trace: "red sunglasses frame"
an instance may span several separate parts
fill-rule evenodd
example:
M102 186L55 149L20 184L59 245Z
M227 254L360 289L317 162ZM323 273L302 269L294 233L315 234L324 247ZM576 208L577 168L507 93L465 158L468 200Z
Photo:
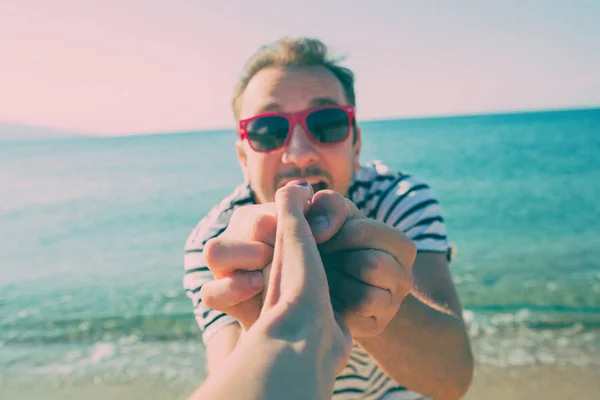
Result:
M349 136L354 124L355 118L355 107L350 105L325 105L311 108L295 113L285 113L276 111L261 113L245 119L240 120L238 125L240 140L246 139L251 148L255 151L263 153L268 153L276 151L286 146L292 137L294 124L300 124L303 128L312 142L322 146L333 145L338 144L346 140ZM322 142L315 138L312 133L308 128L306 122L308 116L313 113L324 109L337 109L345 111L349 118L348 131L342 140L334 142ZM289 127L288 133L284 142L278 147L274 149L264 151L255 149L252 145L248 135L247 128L250 123L254 120L263 117L269 117L276 116L284 118L288 121Z

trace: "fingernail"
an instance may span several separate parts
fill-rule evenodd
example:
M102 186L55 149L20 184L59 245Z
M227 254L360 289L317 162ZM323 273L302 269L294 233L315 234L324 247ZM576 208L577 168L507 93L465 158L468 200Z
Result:
M263 281L263 277L262 273L258 272L256 272L251 275L250 280L251 286L255 289L260 289L262 288L264 283Z
M299 180L295 182L297 184L303 186L308 186L308 182L305 180Z
M312 228L314 233L320 233L324 232L328 229L329 225L327 217L323 215L317 215L315 216L310 218L310 224Z

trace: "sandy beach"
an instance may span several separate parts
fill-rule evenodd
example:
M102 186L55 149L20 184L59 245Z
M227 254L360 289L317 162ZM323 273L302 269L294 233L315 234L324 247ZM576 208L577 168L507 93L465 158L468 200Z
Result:
M474 382L465 400L481 399L543 400L566 399L590 400L600 398L600 367L594 366L578 367L538 366L506 368L478 365ZM157 379L139 379L131 382L80 380L55 385L42 381L35 384L28 382L4 382L0 387L3 399L18 400L35 400L39 399L52 400L79 400L83 398L91 400L102 399L154 400L163 399L184 399L196 386L196 382L189 381Z
M552 366L537 366L505 368L482 365L478 365L473 383L465 399L469 400L480 399L497 399L524 400L542 399L546 400L563 399L600 399L600 367L596 366L582 367L570 366L566 367Z

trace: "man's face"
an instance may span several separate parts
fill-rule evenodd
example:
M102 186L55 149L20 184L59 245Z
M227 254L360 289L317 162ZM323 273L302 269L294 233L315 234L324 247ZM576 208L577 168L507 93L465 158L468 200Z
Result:
M237 154L245 176L250 183L259 203L273 202L276 190L292 180L304 179L313 184L315 191L327 188L346 195L351 182L352 175L359 167L360 131L356 131L357 139L353 144L351 133L346 140L336 144L323 145L311 140L301 125L297 123L292 129L292 136L285 146L273 152L263 153L253 150L246 140L236 142ZM288 113L301 111L318 106L332 104L343 105L347 103L343 88L338 79L326 68L319 66L309 67L271 67L263 69L251 79L242 97L240 107L240 118L245 119L264 112L275 111Z

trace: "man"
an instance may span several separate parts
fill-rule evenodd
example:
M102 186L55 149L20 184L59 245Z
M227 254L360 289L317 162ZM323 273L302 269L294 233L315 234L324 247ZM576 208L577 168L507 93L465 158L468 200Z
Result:
M449 273L449 243L438 203L428 185L415 177L403 172L393 172L380 162L360 163L361 130L355 118L354 78L352 72L328 58L326 46L317 40L302 38L297 40L283 39L260 49L248 62L234 93L233 107L238 127L237 155L246 180L200 221L186 242L184 286L193 303L196 318L203 333L209 373L216 372L261 313L264 282L268 279L277 222L274 197L277 190L291 180L306 179L315 191L308 219L325 266L333 308L342 315L352 335L354 346L348 366L336 377L333 399L411 399L426 396L437 399L455 399L464 396L472 379L473 362L459 299Z

